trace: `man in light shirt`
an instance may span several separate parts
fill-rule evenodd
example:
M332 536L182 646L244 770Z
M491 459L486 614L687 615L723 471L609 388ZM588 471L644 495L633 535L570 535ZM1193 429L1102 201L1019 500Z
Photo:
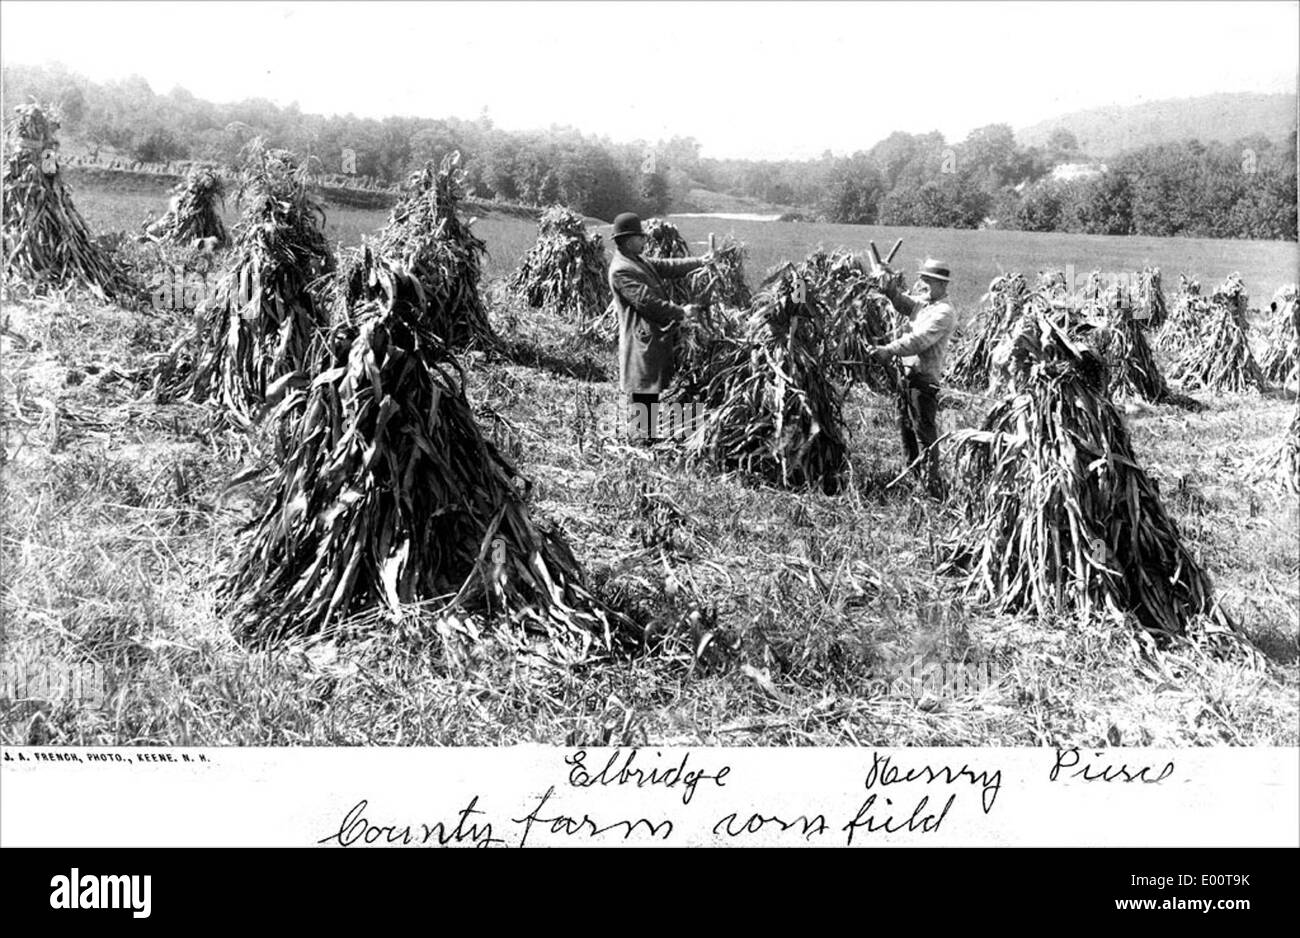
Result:
M902 291L895 277L887 278L882 290L897 310L909 318L910 328L907 334L886 345L872 347L870 352L877 360L886 361L895 356L903 361L905 398L900 401L900 427L905 455L910 466L923 455L922 474L928 491L935 497L942 497L943 487L939 472L937 418L939 387L947 347L958 321L953 305L946 300L951 271L947 265L929 258L919 272L922 288L920 296L911 296Z

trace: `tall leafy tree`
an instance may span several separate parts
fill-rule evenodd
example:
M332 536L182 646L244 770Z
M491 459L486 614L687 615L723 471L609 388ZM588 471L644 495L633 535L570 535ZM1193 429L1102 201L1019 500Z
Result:
M821 213L827 220L840 223L863 224L875 224L879 216L880 203L885 194L884 178L873 160L866 153L860 152L845 160L831 161L827 170L826 192L820 206Z

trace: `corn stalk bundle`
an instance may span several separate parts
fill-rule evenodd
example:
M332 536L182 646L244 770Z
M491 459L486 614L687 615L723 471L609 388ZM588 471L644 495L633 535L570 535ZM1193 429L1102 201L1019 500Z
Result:
M1050 317L1055 324L1068 333L1081 325L1088 326L1092 314L1100 307L1099 299L1103 291L1100 271L1092 272L1082 289L1076 292L1072 289L1064 270L1038 272L1032 294L1036 299L1033 305L1036 311Z
M747 251L745 245L729 236L725 236L713 250L713 258L709 263L689 274L686 279L690 301L708 305L720 305L736 309L747 309L752 299L752 294L746 283L744 267Z
M959 348L948 369L947 380L955 386L973 391L981 391L989 388L993 375L993 351L1005 339L1016 322L1029 295L1028 285L1020 273L1003 274L993 280L981 302L984 306L978 331Z
M1271 304L1273 315L1269 325L1266 351L1260 364L1266 380L1276 385L1287 386L1300 378L1300 302L1297 298L1297 289L1294 284L1279 289Z
M454 349L466 348L474 344L494 346L499 342L491 326L479 289L485 243L472 232L470 224L461 220L457 209L463 197L464 178L458 150L446 155L436 172L431 163L411 175L404 193L378 237L377 249L416 277L423 287L429 312L442 338Z
M1093 353L1079 349L1047 315L1036 315L1022 320L1013 393L990 410L980 429L957 433L958 476L965 484L965 517L941 552L943 569L966 572L966 590L978 599L992 601L1002 612L1031 611L1041 616L1101 610L1133 615L1143 627L1157 633L1183 634L1191 617L1211 613L1224 625L1231 625L1214 603L1212 585L1181 540L1177 527L1162 505L1156 485L1140 467L1122 418L1104 391L1104 367Z
M1104 389L1111 388L1110 348L1112 343L1112 327L1107 311L1094 303L1083 309L1075 308L1075 298L1063 299L1059 291L1049 287L1048 291L1036 290L1024 296L1018 317L1009 327L1006 335L992 352L994 379L990 385L990 392L1001 394L1011 393L1016 386L1025 382L1032 366L1042 354L1042 321L1048 321L1055 330L1066 337L1081 359L1089 381Z
M608 263L600 234L588 233L581 216L561 206L553 206L543 213L539 222L538 237L509 281L509 288L532 308L543 308L575 319L583 332L593 329L602 321L611 299L607 276Z
M1110 310L1110 325L1105 354L1109 368L1109 392L1113 398L1131 397L1151 403L1162 403L1175 398L1159 368L1140 321L1132 318L1130 309L1122 306Z
M675 350L675 371L672 383L663 396L665 403L689 405L702 402L722 359L737 355L744 345L747 328L746 314L738 310L715 306L702 306L699 314L683 321L679 327Z
M1146 315L1138 320L1145 329L1157 330L1163 326L1167 317L1167 308L1161 284L1161 275L1159 267L1145 267L1138 275L1137 308Z
M1069 286L1065 272L1061 270L1041 271L1037 274L1034 291L1045 295L1050 298L1063 300L1068 298L1070 293Z
M381 301L388 307L397 307L406 315L424 314L427 297L420 281L392 257L381 252L372 238L363 236L361 246L346 251L341 255L327 291L322 291L333 303L331 322L348 317L352 308L372 300Z
M797 265L797 270L807 284L812 286L820 292L831 280L834 274L838 274L843 279L849 279L849 274L858 277L866 276L850 251L841 250L829 251L820 246Z
M894 389L896 382L896 369L872 359L866 351L871 347L889 342L898 324L898 317L882 292L880 278L864 270L858 259L849 252L818 249L795 267L795 271L811 288L825 309L828 346L826 366L835 372L837 379L845 383L860 382L879 392Z
M710 360L708 374L698 381L696 402L704 407L704 421L686 442L688 458L729 471L736 470L756 476L771 484L789 488L820 487L824 492L835 492L848 457L842 434L842 391L827 377L825 365L828 343L825 327L825 311L814 292L804 284L802 302L798 298L800 278L788 265L770 277L753 301L745 341L730 343Z
M384 253L375 240L363 236L361 247L346 251L342 256L336 273L317 294L327 299L332 308L328 321L336 322L351 316L352 308L371 301L378 301L406 316L422 316L436 336L455 331L455 323L446 317L446 310L431 305L431 295L419 277L390 253Z
M746 281L744 268L747 252L745 245L730 236L724 236L721 243L713 249L713 260L685 277L666 281L670 301L680 305L691 303L726 306L736 309L743 309L749 306L752 296ZM646 240L643 253L646 258L686 258L692 256L689 244L672 223L662 219L652 218L643 224Z
M1057 303L1061 302L1048 282L1040 275L1037 288L1023 297L1016 315L1006 326L1005 333L989 353L989 366L990 378L987 385L987 394L1004 394L1016 380L1023 380L1023 373L1028 366L1026 362L1027 349L1037 354L1039 333L1038 320L1039 316L1052 318Z
M902 404L901 419L910 427L914 421L904 370L895 358L881 363L868 354L868 348L889 342L897 333L903 321L882 291L882 275L866 271L859 259L849 252L840 251L828 252L819 248L793 269L808 284L826 310L827 364L835 381L845 386L860 382L877 392L895 394Z
M1210 298L1201 294L1199 282L1181 276L1180 289L1168 313L1165 323L1157 332L1156 341L1157 348L1169 358L1176 361L1204 343L1210 323L1215 319L1215 307Z
M189 389L194 400L216 400L236 422L246 424L266 400L268 387L289 374L314 372L313 359L328 322L324 303L311 290L316 281L334 269L335 260L323 230L325 212L309 193L307 167L286 150L267 149L257 140L248 147L238 198L247 205L237 227L234 247L212 295L200 306L196 361ZM173 351L173 358L188 354L184 339Z
M712 261L688 275L688 301L697 304L698 312L681 323L675 347L675 377L664 398L666 403L696 404L711 379L715 359L732 350L743 340L746 330L744 309L753 301L745 282L743 264L746 252L744 245L728 238L714 250ZM656 230L667 223L652 220Z
M1106 289L1101 271L1094 268L1089 274L1079 293L1078 301L1079 305L1094 304L1101 302Z
M22 282L37 290L75 286L85 287L102 300L131 298L138 292L125 268L113 254L95 241L77 209L57 163L58 142L54 134L60 123L40 106L34 103L16 106L17 117L7 132L3 181L3 234L5 279Z
M219 246L228 245L230 239L219 210L224 204L225 191L222 179L214 169L207 167L196 167L174 188L172 206L151 229L159 238L180 244L189 245L196 239L215 237Z
M660 258L681 258L691 256L689 245L674 224L664 219L651 218L642 225L646 237L644 252L646 256Z
M236 555L238 564L220 588L241 639L258 644L313 632L345 622L377 624L400 614L404 606L417 603L508 615L527 631L549 637L558 652L584 654L597 638L608 646L634 626L608 609L584 587L582 570L559 532L533 522L526 507L524 479L481 432L466 398L462 368L419 306L375 299L361 303L333 324L328 344L330 357L307 389L292 391L276 414L302 414L284 422L278 463L266 474L270 500L244 535Z
M1082 299L1081 317L1071 323L1067 333L1077 346L1082 345L1102 358L1106 367L1108 393L1113 399L1132 398L1152 403L1185 402L1181 396L1173 394L1159 368L1140 322L1132 316L1139 300L1122 281L1109 289L1099 286Z
M1208 321L1202 320L1199 341L1184 344L1169 376L1187 390L1242 391L1252 387L1262 391L1265 386L1264 376L1250 348L1245 310L1246 297L1239 278L1234 273L1212 296L1207 310Z
M1240 325L1243 331L1249 331L1248 312L1248 296L1246 292L1244 282L1239 273L1234 272L1228 276L1222 284L1216 288L1211 297L1212 301L1219 305L1229 309Z
M651 258L684 258L692 255L688 244L675 225L663 219L653 218L642 224L646 239L643 251L644 256ZM684 305L693 301L693 291L687 277L666 280L670 301L679 305Z

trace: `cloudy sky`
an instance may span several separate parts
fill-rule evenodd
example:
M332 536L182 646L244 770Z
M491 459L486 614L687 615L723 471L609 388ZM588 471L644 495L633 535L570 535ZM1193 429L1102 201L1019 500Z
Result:
M707 157L815 157L828 148L839 155L868 147L892 130L942 131L951 141L986 123L1005 122L1017 128L1076 109L1229 91L1294 92L1300 60L1300 3L1296 2L1238 3L811 3L758 2L378 3L0 3L0 57L6 64L57 61L97 81L141 74L157 92L180 86L215 102L260 97L319 113L477 117L485 108L498 126L519 130L561 124L620 140L694 136Z

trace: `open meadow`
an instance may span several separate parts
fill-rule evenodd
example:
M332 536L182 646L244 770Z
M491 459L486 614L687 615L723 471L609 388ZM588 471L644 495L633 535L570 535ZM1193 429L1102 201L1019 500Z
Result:
M804 223L783 223L668 216L700 254L710 233L733 236L747 245L750 284L755 287L765 271L782 262L801 259L819 247L864 250L871 239L883 250L901 237L904 243L897 261L909 270L929 255L947 260L955 274L950 296L964 313L973 313L992 278L1008 271L1034 272L1071 266L1082 276L1095 268L1105 272L1133 272L1149 265L1161 267L1166 295L1176 292L1179 274L1200 280L1207 291L1232 271L1240 272L1256 307L1265 303L1279 285L1300 280L1300 250L1291 242L1088 235ZM139 174L114 173L112 181L87 179L73 171L69 176L78 207L94 232L139 231L143 221L157 219L166 209L169 185L162 178ZM475 221L475 229L488 245L487 275L491 278L507 277L534 241L537 226L530 221L504 214L487 214ZM389 215L388 208L360 208L327 202L325 233L336 246L351 246L383 226ZM229 227L239 219L233 197L228 197L222 217ZM600 230L609 243L608 227Z
M617 376L611 336L580 338L571 324L520 305L502 285L535 238L534 222L489 212L474 224L490 248L483 292L508 354L468 356L469 396L480 422L533 481L532 511L561 525L599 594L649 625L651 638L637 654L564 668L489 629L471 644L450 640L429 622L356 640L251 651L236 642L215 607L214 587L252 514L252 494L227 485L266 451L262 435L212 428L198 405L154 403L150 369L193 322L188 310L128 310L81 296L9 297L3 307L3 532L0 541L6 658L69 665L93 660L114 676L117 687L104 708L59 703L11 706L1 715L0 742L14 744L486 745L523 742L577 745L1297 745L1300 507L1270 467L1295 405L1285 391L1193 395L1205 408L1135 407L1126 415L1136 450L1189 547L1249 640L1224 656L1191 639L1157 649L1145 635L1098 617L1040 621L993 614L964 600L951 580L934 573L935 544L953 528L957 509L892 481L902 467L890 400L856 388L845 411L853 471L842 495L785 492L685 468L671 458L618 444L599 418L614 408ZM748 246L751 287L768 267L818 248L886 246L901 237L904 269L927 254L946 259L955 271L954 299L968 321L998 272L1064 268L1127 272L1157 264L1171 302L1182 272L1211 287L1238 270L1258 311L1281 284L1300 280L1296 243L1134 238L687 219L679 227L689 242L731 232ZM72 175L73 196L94 233L134 232L166 208L167 188L150 180L114 188L80 185ZM893 680L907 662L926 657L991 663L996 673L990 685L938 696ZM384 225L388 211L328 206L326 236L343 247ZM987 402L970 395L942 410L940 432L978 424ZM155 280L166 276L171 259L134 244L125 253Z

